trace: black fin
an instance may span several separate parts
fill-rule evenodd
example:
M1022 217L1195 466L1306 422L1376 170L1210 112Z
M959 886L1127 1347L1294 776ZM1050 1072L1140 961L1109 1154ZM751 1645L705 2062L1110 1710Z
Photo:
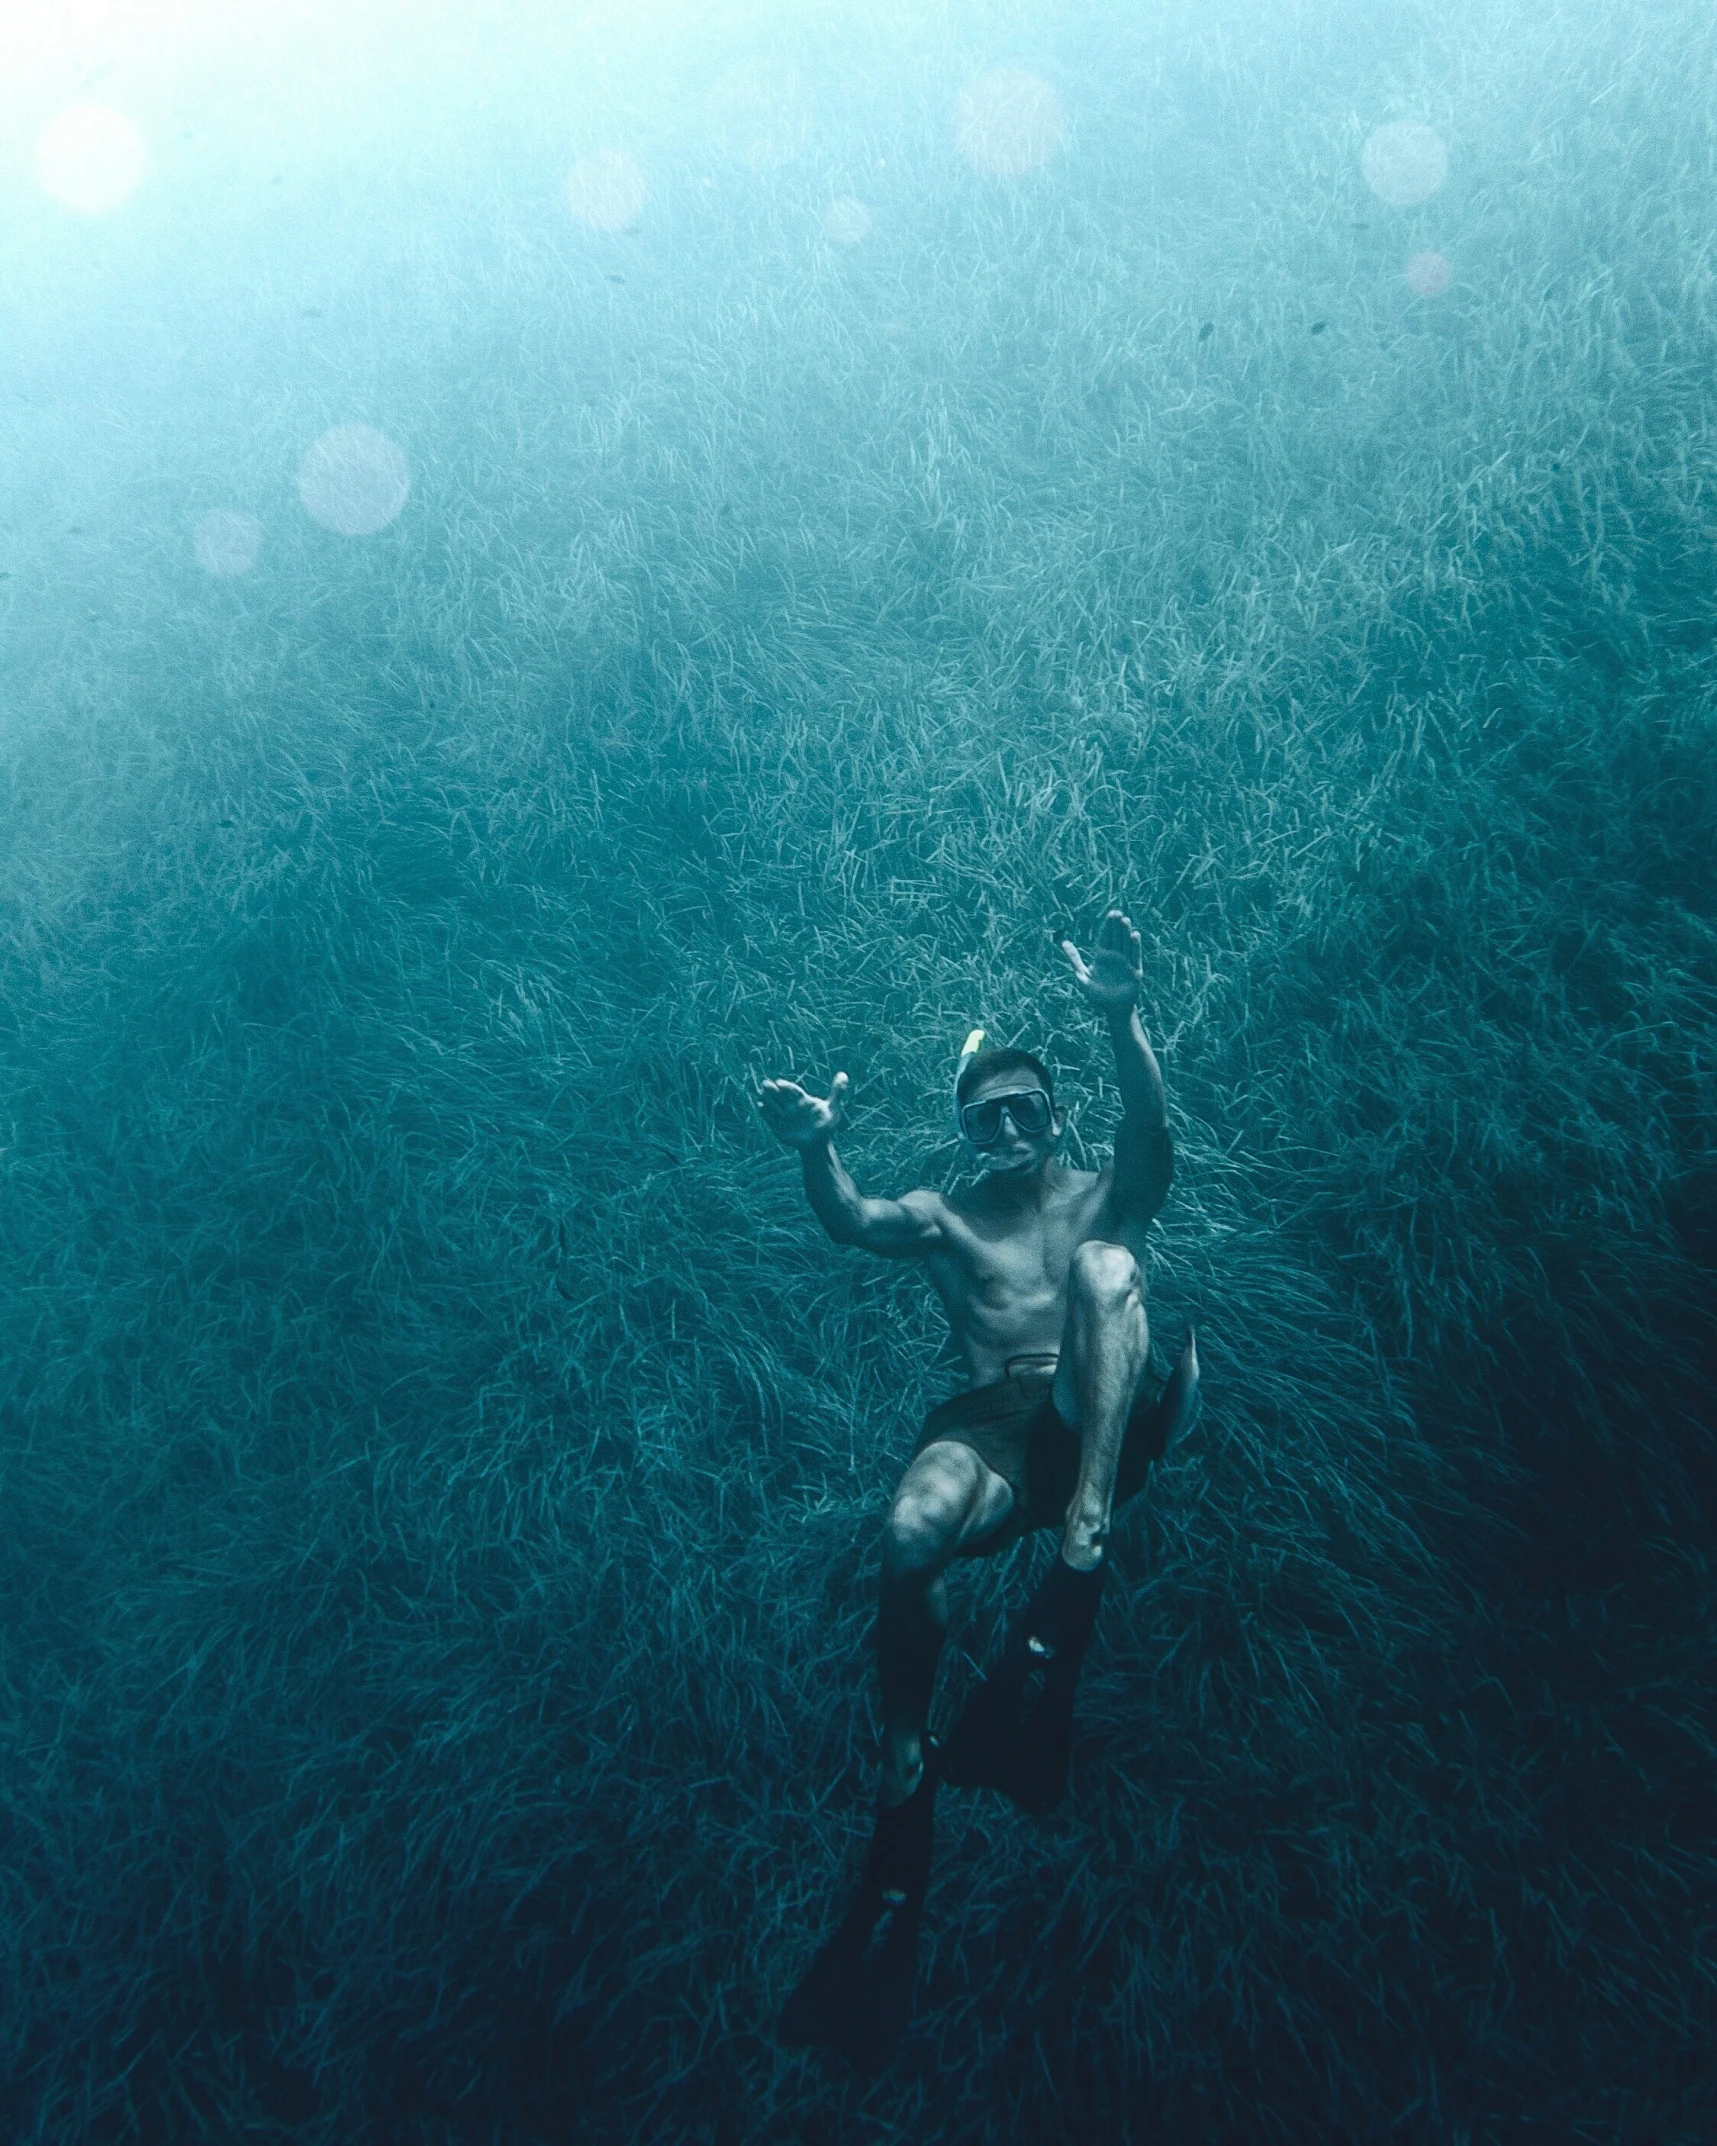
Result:
M1075 1573L1058 1555L1007 1639L1000 1662L973 1693L947 1741L941 1760L942 1775L955 1785L996 1787L1030 1815L1045 1815L1059 1804L1068 1783L1072 1745L1074 1694L1102 1590L1106 1565Z
M1189 1327L1181 1353L1157 1400L1153 1414L1153 1458L1160 1455L1169 1443L1185 1434L1196 1420L1200 1407L1200 1369L1197 1355L1195 1330Z
M913 1794L902 1805L880 1808L856 1899L838 1928L820 1948L784 2006L776 2031L787 2046L830 2048L862 2064L877 2064L893 2052L909 2022L916 1971L917 1939L930 1870L936 1772L927 1749L923 1776Z

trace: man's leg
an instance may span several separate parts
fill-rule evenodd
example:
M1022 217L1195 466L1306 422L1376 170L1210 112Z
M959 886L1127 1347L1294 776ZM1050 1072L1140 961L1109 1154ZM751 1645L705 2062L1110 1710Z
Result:
M1132 1254L1122 1245L1092 1239L1078 1248L1072 1261L1067 1322L1052 1395L1059 1414L1080 1433L1081 1456L1079 1474L1063 1527L1060 1557L1073 1570L1085 1573L1103 1560L1112 1513L1115 1479L1129 1415L1150 1354L1142 1278Z
M1148 1330L1137 1263L1124 1247L1094 1240L1077 1249L1070 1277L1068 1318L1053 1392L1057 1413L1080 1433L1080 1467L1065 1514L1059 1552L1006 1642L1001 1661L974 1694L950 1739L944 1771L956 1784L998 1786L1023 1808L1040 1814L1053 1808L1065 1790L1070 1760L1074 1693L1101 1597L1117 1467L1134 1398L1148 1359Z
M878 1627L878 1660L883 1720L881 1803L885 1808L903 1803L917 1788L923 1767L923 1746L939 1657L947 1630L946 1568L959 1551L994 1531L1005 1520L1013 1504L1012 1489L972 1448L945 1440L925 1448L901 1480L884 1533Z
M961 1548L999 1527L1012 1505L1013 1491L970 1447L940 1441L922 1451L900 1483L885 1532L878 1639L884 1725L882 1776L875 1824L856 1898L838 1929L820 1950L783 2010L779 2032L789 2044L826 2043L873 2060L885 2054L907 2025L915 1970L917 1933L929 1877L935 1774L925 1763L924 1741L938 1658L946 1630L945 1568Z

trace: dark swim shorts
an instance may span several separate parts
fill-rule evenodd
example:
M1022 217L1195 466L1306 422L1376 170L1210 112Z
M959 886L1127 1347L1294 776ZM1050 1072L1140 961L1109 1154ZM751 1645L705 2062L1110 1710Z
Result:
M1078 1434L1065 1423L1052 1403L1053 1372L1044 1368L1011 1372L1003 1380L956 1394L929 1411L913 1457L935 1441L951 1441L969 1446L1012 1487L1015 1503L1001 1526L963 1554L988 1555L1041 1527L1062 1525L1077 1481L1081 1449ZM1161 1454L1168 1433L1162 1383L1147 1373L1128 1419L1117 1471L1114 1503L1118 1507L1142 1488L1152 1462Z

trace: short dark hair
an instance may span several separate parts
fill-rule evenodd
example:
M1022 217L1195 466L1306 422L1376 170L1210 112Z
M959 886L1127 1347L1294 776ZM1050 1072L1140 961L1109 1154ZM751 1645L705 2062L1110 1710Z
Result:
M1031 1073L1049 1097L1053 1108L1054 1094L1051 1076L1041 1061L1029 1052L1011 1047L981 1048L973 1057L957 1082L956 1105L964 1104L972 1088L980 1081L998 1074Z

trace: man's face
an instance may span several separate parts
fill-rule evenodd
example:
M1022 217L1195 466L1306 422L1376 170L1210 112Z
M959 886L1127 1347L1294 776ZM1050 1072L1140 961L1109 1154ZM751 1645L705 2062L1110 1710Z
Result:
M1023 1176L1041 1169L1055 1152L1064 1126L1064 1112L1054 1109L1047 1125L1034 1134L1024 1133L1016 1121L1012 1104L1004 1104L995 1142L980 1148L967 1136L968 1151L983 1170L992 1175ZM1020 1097L1023 1091L1043 1092L1028 1072L997 1072L971 1084L962 1106L967 1108L985 1101ZM1022 1102L1017 1107L1028 1116L1032 1107Z

